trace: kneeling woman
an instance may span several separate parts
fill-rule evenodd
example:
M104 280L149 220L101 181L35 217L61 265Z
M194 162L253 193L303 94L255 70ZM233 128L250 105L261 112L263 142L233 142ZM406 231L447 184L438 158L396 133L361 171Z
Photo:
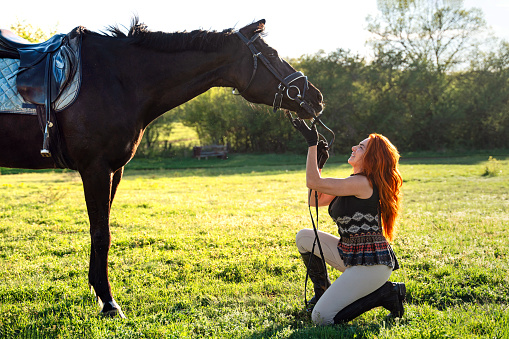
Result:
M352 153L347 162L353 167L353 174L346 178L322 178L320 169L328 155L323 149L317 150L318 135L315 128L310 129L303 120L295 119L293 123L295 128L303 134L309 146L306 167L306 177L307 187L311 190L310 201L311 206L315 206L315 190L318 197L318 206L329 206L329 213L338 226L340 238L324 232L318 232L320 242L326 262L343 273L331 285L321 259L318 246L314 246L315 236L313 229L304 229L298 232L296 242L314 286L315 296L308 302L313 306L312 319L316 324L335 324L347 322L375 307L382 306L389 310L394 317L401 317L404 312L403 303L406 291L404 283L393 283L388 280L393 270L399 269L398 261L388 241L392 241L395 233L395 222L400 206L400 190L402 179L398 169L399 153L386 137L378 134L373 134L352 148Z

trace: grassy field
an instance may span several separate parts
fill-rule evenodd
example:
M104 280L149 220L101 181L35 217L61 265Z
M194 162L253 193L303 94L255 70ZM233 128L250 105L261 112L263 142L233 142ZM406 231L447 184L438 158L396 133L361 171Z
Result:
M295 233L301 228L311 227L304 184L304 156L278 155L232 155L227 161L186 159L175 161L177 169L164 169L166 162L134 161L128 166L111 212L112 244L110 254L110 277L113 293L128 319L104 319L98 316L99 309L88 289L87 279L90 239L81 181L78 174L66 171L7 174L16 172L1 170L0 182L0 337L27 338L397 338L509 338L508 230L509 226L509 157L500 155L489 161L487 155L447 158L405 159L400 167L404 178L404 209L394 247L402 266L390 279L407 283L408 302L404 319L389 322L383 309L372 310L347 325L323 327L313 325L303 307L304 268L294 244ZM324 169L324 175L347 176L351 169L340 160L333 159ZM336 228L322 208L319 229L336 233ZM336 278L340 272L331 271L331 277Z

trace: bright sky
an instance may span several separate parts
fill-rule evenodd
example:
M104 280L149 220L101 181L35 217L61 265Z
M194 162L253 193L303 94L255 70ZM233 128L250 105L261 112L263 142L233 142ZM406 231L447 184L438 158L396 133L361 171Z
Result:
M370 37L366 29L366 16L377 14L376 0L296 0L292 1L266 0L247 1L243 0L113 0L87 0L83 1L63 0L35 0L15 1L11 0L2 6L0 13L0 28L8 28L18 20L47 31L57 28L59 33L66 33L75 27L80 25L94 31L101 31L110 25L129 26L133 14L137 14L142 22L154 31L159 30L169 32L199 29L214 30L220 31L227 28L240 28L256 20L266 19L267 42L284 57L299 57L304 54L313 54L322 49L327 53L340 48L349 49L362 55L369 54L364 42ZM509 0L464 0L464 8L478 7L483 10L488 25L492 27L495 36L509 41Z

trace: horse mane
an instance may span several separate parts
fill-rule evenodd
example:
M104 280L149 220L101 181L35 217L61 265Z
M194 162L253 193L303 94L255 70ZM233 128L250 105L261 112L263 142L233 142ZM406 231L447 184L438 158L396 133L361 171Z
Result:
M168 33L159 31L155 32L150 31L146 25L139 22L139 19L136 15L132 20L127 34L116 25L107 27L107 32L100 32L104 35L116 38L128 39L131 44L154 50L168 52L174 52L188 50L196 50L208 52L216 50L224 45L229 35L233 34L235 30L232 28L223 30L222 32L201 30L194 30L190 32L182 32Z

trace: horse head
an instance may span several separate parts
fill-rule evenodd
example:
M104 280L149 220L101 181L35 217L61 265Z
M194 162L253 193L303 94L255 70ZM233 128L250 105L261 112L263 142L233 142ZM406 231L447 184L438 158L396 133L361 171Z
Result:
M262 34L265 28L265 20L260 20L244 27L234 33L238 41L235 54L239 57L239 66L235 71L236 87L241 95L250 102L272 105L275 111L280 108L296 112L299 117L303 119L317 118L323 110L323 97L320 91L308 81L307 77L301 72L296 71L289 63L279 57L278 52L264 41Z

